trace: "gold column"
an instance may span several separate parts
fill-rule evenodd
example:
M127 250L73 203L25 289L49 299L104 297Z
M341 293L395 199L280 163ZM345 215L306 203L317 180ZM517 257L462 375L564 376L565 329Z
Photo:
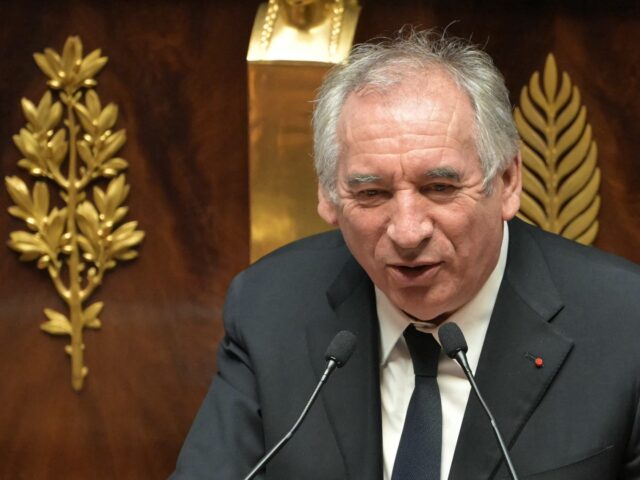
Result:
M330 229L316 214L316 181L312 160L311 111L315 93L328 69L346 58L351 47L360 8L355 0L271 0L259 7L253 29L247 57L248 66L250 191L251 257L252 262L278 247L301 237Z

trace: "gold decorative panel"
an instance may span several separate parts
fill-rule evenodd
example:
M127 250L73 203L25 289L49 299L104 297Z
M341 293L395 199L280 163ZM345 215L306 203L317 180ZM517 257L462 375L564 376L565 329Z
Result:
M104 306L100 301L85 305L103 279L106 272L116 266L118 261L131 260L138 255L134 249L145 237L135 221L122 223L129 209L124 204L130 189L122 172L128 165L127 161L116 155L126 141L125 129L113 131L118 115L118 107L113 103L103 106L94 88L97 83L94 78L108 61L98 48L83 58L80 37L68 37L61 55L49 48L33 56L37 65L48 78L49 89L36 105L24 97L21 102L27 124L12 138L23 157L17 164L37 180L32 189L18 176L5 178L6 187L15 205L9 208L9 213L25 222L27 229L11 232L8 246L20 254L21 261L37 261L37 267L48 272L56 291L68 306L68 315L46 307L44 311L47 321L40 326L42 330L53 335L68 335L71 343L64 349L71 359L71 383L74 390L80 391L88 371L84 361L83 330L101 328L99 316Z
M247 57L248 62L279 62L283 61L325 63L330 64L342 62L350 51L360 9L356 0L269 0L268 3L260 5L255 19Z
M579 90L572 83L568 74L564 71L560 79L554 55L548 54L542 78L537 70L532 76L528 86L523 87L520 97L520 103L514 114L517 127L522 139L523 177L523 190L519 216L529 222L584 244L592 244L598 232L598 214L600 207L600 197L598 191L601 179L600 170L597 166L597 145L593 139L591 126L587 122L587 108L582 104Z
M250 194L251 242L251 261L255 260L278 247L299 238L331 228L322 221L316 213L317 197L316 177L313 169L311 120L312 102L325 74L333 64L344 60L350 50L360 8L355 1L339 0L272 0L260 6L255 20L248 55Z

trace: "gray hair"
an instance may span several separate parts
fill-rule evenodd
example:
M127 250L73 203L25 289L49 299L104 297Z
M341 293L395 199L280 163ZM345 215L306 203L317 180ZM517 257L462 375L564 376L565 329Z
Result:
M424 75L435 68L448 72L456 83L468 96L475 114L475 143L483 171L485 192L490 193L493 177L507 167L517 154L519 147L519 138L512 115L508 92L503 77L488 54L465 40L447 37L432 30L416 31L410 28L402 28L395 38L355 46L346 62L333 68L328 75L319 90L313 116L314 144L314 163L319 182L333 202L337 202L336 188L338 159L340 155L340 142L337 131L340 114L349 95L369 87L385 89L417 75Z

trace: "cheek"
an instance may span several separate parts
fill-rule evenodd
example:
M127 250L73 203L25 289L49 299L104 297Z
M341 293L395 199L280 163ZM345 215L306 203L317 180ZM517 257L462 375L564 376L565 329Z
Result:
M346 211L339 217L338 222L339 227L343 234L351 251L357 256L365 255L369 258L359 258L360 261L369 259L373 256L380 243L386 229L382 218L371 211L363 210L355 212L350 212Z
M443 233L453 244L463 242L468 238L471 231L476 228L476 224L483 221L478 218L478 214L475 210L475 205L471 205L463 202L462 203L443 205L432 209L432 216L436 229Z
M484 246L494 229L500 228L501 222L500 218L490 214L485 205L477 204L466 204L450 205L438 213L434 237L438 233L442 235L441 241L449 245L440 244L442 249L451 249L453 254L458 261L477 257L482 254Z
M358 206L346 205L339 214L339 223L340 227L348 230L354 234L363 237L372 237L376 236L385 229L385 215L382 208L363 208Z
M496 208L487 208L487 205L478 205L465 216L458 217L458 223L452 228L456 229L451 233L450 239L453 245L459 270L467 272L484 271L484 265L492 264L495 259L495 252L499 251L502 234L502 217L496 214ZM476 276L472 272L470 276Z

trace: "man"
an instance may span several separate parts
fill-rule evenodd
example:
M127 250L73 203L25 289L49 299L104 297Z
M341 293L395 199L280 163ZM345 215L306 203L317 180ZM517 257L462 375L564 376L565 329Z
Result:
M264 258L233 280L225 307L225 338L219 350L217 374L179 457L175 478L241 479L293 424L324 368L323 351L337 330L352 330L359 342L350 363L334 375L293 440L268 465L262 479L407 479L423 468L415 478L510 479L488 421L456 363L437 352L437 330L444 322L457 322L469 342L469 360L509 448L520 479L640 479L640 360L637 353L640 271L628 262L556 237L512 219L520 206L521 170L517 136L503 79L486 54L459 40L439 38L429 32L403 32L393 41L357 46L346 64L335 69L323 84L314 113L315 159L319 182L319 214L340 231L299 241ZM410 401L423 388L413 339L417 336L434 343L436 379L428 380L428 401ZM416 428L425 416L433 420Z

